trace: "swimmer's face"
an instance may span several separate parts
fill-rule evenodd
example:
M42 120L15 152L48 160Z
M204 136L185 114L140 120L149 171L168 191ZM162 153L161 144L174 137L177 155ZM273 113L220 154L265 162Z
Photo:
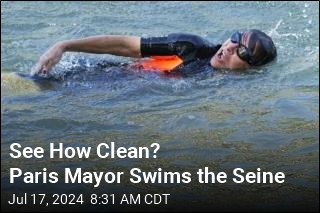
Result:
M220 49L217 52L212 58L210 62L210 63L214 68L221 69L242 70L248 69L250 66L248 62L250 58L246 53L249 40L251 33L247 32L246 32L241 35L238 35L237 39L234 38L235 34L230 38L224 42Z

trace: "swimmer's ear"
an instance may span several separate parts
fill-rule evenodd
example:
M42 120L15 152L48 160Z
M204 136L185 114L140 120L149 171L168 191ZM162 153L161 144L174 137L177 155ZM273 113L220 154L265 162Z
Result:
M179 57L175 55L171 55L173 56L151 56L151 57L146 59L142 59L140 63L141 65L144 69L148 69L157 70L165 72L169 72L173 70L183 63L183 60Z

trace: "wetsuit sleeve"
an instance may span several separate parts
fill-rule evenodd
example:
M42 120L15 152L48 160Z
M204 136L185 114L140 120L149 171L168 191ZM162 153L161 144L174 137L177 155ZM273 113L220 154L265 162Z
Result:
M214 55L218 49L218 47L199 36L191 34L178 33L174 33L164 37L157 37L141 38L141 56L144 57L154 56L175 55L179 56L184 62L193 60L198 59L206 58Z

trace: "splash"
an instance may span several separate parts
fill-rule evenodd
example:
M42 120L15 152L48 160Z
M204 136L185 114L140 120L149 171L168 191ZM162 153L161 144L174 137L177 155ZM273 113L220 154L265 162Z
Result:
M296 38L297 40L301 35L294 33L285 33L281 34L277 31L279 27L283 20L282 19L278 21L275 27L268 32L268 35L272 37L279 37L277 38L285 37L289 37L291 36Z

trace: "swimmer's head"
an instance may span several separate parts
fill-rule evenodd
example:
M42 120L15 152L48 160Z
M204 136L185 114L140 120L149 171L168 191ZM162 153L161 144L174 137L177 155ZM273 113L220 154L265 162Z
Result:
M253 29L242 33L238 31L234 32L231 36L222 46L211 60L211 65L216 68L239 69L246 69L246 68L264 65L270 62L276 58L277 54L276 48L271 38L263 32L259 30Z
M259 30L254 29L248 31L243 34L245 35L246 33L249 38L248 39L247 46L252 54L250 62L251 62L250 65L255 66L260 66L266 64L270 62L276 58L277 54L276 48L271 38L263 32Z

